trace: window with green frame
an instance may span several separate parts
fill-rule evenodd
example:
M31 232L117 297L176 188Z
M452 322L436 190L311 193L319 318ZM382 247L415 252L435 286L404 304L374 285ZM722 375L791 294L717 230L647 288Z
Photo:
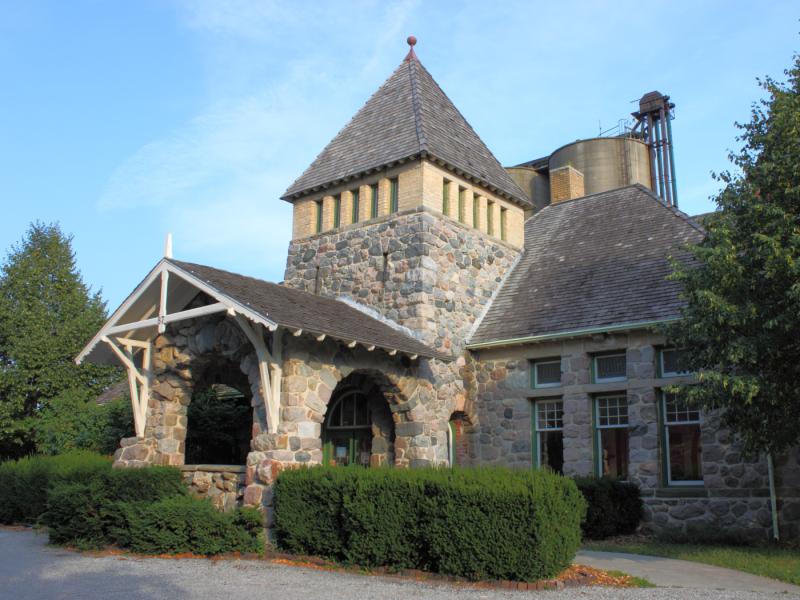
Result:
M500 213L500 237L504 242L507 238L507 209L501 206Z
M462 187L459 187L458 194L458 212L457 216L459 222L464 223L465 219L465 201L466 189Z
M660 404L660 418L662 425L662 447L664 483L669 486L698 486L704 484L702 473L701 418L700 408L688 404L686 400L680 399L673 394L662 392Z
M341 194L337 194L334 198L334 203L333 226L334 228L338 228L340 226L341 218Z
M682 351L674 348L661 348L658 353L658 373L660 377L673 377L689 375L690 373L685 366L684 359L684 355Z
M352 206L352 210L351 223L357 223L359 219L359 211L360 193L358 189L351 190Z
M474 228L479 228L479 219L480 197L476 195L473 197L472 218L472 224Z
M533 401L532 426L533 438L532 442L533 462L535 468L547 467L558 473L563 473L563 403L561 398L555 399L545 399Z
M627 372L626 351L601 354L593 356L592 363L592 375L594 383L601 383L625 381L627 377Z
M536 389L556 387L561 387L561 358L549 358L547 359L538 359L531 362L531 386Z
M342 466L355 465L370 466L372 437L371 420L367 396L358 390L350 389L338 394L327 411L327 417L323 425L322 437L323 445L323 464Z
M323 201L318 199L315 203L315 233L319 233L322 231L323 215Z
M605 476L617 479L627 479L628 475L629 453L629 423L627 394L623 393L610 394L598 396L593 399L593 412L595 455L595 474L599 477Z
M495 203L491 201L487 201L487 233L490 235L494 235L494 211Z
M378 217L379 207L378 200L379 202L379 187L377 183L370 185L371 194L370 203L370 218L374 218Z
M398 178L391 178L390 181L390 212L394 213L398 212L399 208L399 185Z
M449 205L450 185L450 181L446 179L443 179L442 194L442 213L449 216Z

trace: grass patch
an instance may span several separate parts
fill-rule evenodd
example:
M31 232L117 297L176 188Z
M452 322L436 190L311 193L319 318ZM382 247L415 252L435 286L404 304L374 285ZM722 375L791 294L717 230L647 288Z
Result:
M619 552L656 556L690 561L728 568L775 579L800 586L800 550L775 547L756 547L665 543L653 541L633 542L620 542L602 541L602 542L585 542L585 548L589 550Z
M627 578L627 587L642 588L655 588L655 585L647 579L635 576L616 570L607 571L608 575L614 577Z

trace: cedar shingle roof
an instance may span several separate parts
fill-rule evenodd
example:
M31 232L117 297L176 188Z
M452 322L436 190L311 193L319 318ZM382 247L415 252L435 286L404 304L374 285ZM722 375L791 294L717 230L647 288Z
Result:
M452 170L458 170L490 189L526 207L530 205L524 193L512 179L424 67L413 57L403 62L351 120L323 150L306 170L288 189L282 198L288 201L305 194L404 160L424 156L432 157L441 161Z
M703 230L683 213L666 206L646 188L636 185L547 206L527 220L525 232L525 250L514 270L510 273L469 343L476 344L628 323L640 323L677 317L683 303L679 297L680 284L665 279L671 271L667 255L690 261L688 254L680 248L688 242L697 243L704 237Z
M166 259L172 264L198 278L221 293L246 306L263 317L281 326L303 330L317 335L322 334L345 341L355 341L367 346L371 345L388 350L394 349L407 354L416 354L423 357L451 360L452 356L437 351L396 327L342 301L206 266L170 259Z

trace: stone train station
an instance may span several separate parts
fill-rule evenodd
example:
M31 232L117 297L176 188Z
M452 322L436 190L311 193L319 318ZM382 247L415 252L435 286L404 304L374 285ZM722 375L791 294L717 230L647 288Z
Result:
M703 240L702 223L678 211L668 97L655 92L643 96L634 127L610 137L577 141L542 158L503 168L420 62L412 45L406 58L282 196L295 211L284 281L278 284L174 259L169 249L76 359L126 367L137 435L122 440L114 466L176 465L198 494L208 496L223 510L241 503L262 508L270 526L273 482L282 469L316 464L408 467L462 465L505 465L518 468L547 467L568 475L617 477L637 483L645 500L645 529L685 534L710 528L766 540L771 531L770 478L776 487L778 523L784 538L800 537L800 451L775 457L772 471L764 457L744 455L735 436L720 426L720 416L683 403L665 391L671 384L694 381L681 367L680 353L659 332L658 326L679 318L682 304L677 284L668 280L670 256L687 261L684 245Z

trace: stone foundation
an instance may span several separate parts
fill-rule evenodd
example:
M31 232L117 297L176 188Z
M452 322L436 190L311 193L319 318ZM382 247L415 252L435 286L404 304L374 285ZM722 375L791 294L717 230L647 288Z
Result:
M208 498L217 509L227 512L243 505L244 495L246 470L244 466L208 465L184 465L181 469L184 480L193 495L200 498Z

